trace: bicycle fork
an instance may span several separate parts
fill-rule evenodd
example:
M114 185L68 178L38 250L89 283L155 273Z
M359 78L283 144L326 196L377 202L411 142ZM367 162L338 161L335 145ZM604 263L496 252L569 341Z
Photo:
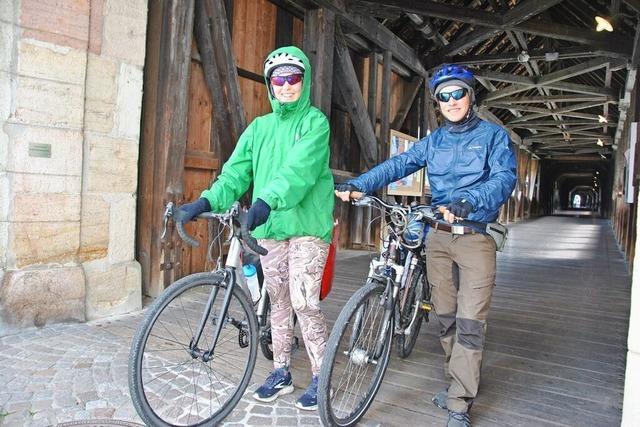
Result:
M219 313L215 322L215 329L213 334L211 347L205 351L198 348L198 344L200 340L220 288L219 286L214 286L209 297L195 336L192 340L189 346L191 356L195 359L200 357L205 362L209 362L213 357L218 338L226 322L226 319L233 291L236 284L236 268L242 268L240 258L241 245L236 239L232 239L228 255L228 265L223 272L223 276L222 283L226 283L226 290ZM242 332L242 322L232 319L229 321Z

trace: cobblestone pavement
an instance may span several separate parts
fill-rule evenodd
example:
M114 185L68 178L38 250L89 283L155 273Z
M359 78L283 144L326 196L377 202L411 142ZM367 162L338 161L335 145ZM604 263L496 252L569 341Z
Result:
M142 312L99 321L77 324L58 324L39 329L29 329L16 334L0 338L0 426L47 426L71 421L97 419L113 419L141 423L130 400L127 382L127 368L130 343L135 330L142 317ZM294 402L306 387L308 365L293 370L296 389L295 393L281 398L271 404L263 405L253 400L250 395L271 368L271 364L259 353L256 369L247 393L225 422L227 426L268 426L321 425L315 412L301 411L294 407ZM298 350L299 361L303 363L304 350Z

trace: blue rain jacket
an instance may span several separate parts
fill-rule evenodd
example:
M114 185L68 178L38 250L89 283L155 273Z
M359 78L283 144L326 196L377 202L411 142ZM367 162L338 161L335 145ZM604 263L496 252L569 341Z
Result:
M513 190L516 182L516 160L508 134L502 127L483 120L477 120L474 126L460 133L452 132L445 126L437 129L405 152L391 158L356 178L347 182L367 193L371 193L378 189L426 167L432 194L432 204L436 206L446 205L461 199L465 199L473 204L474 210L466 219L484 223L493 222L498 218L500 206L506 201Z

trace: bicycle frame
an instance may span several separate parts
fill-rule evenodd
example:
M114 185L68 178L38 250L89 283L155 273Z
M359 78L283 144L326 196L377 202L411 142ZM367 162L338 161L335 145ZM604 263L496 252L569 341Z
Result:
M189 348L191 356L195 358L201 358L205 362L210 361L213 357L218 339L225 323L234 287L239 284L243 290L248 288L242 267L243 244L238 234L243 235L245 240L250 236L247 230L238 230L234 223L233 219L241 214L237 201L226 214L204 213L198 216L201 218L209 219L217 219L230 230L230 245L225 264L211 273L221 273L226 290L220 311L217 317L210 348L202 351L198 346L215 300L216 300L220 287L213 287L195 334L190 343ZM258 324L263 325L266 312L266 286L262 285L261 290L261 297L256 313ZM178 232L183 239L193 246L197 246L198 242L188 236L182 228L182 224L178 224ZM165 228L167 217L172 215L172 205L168 205L165 214ZM242 328L242 323L229 319L233 325L239 329ZM258 243L248 244L248 246L255 248Z
M374 356L375 360L381 355L384 348L388 326L397 304L400 310L404 307L416 268L419 262L418 256L414 253L415 249L420 249L420 245L413 247L402 243L402 237L389 225L389 231L387 248L382 248L379 258L371 261L367 280L375 280L385 283L386 287L385 292L387 296L385 303L385 316L378 336ZM393 330L395 334L410 335L420 308L417 304L413 311L410 324L405 328ZM396 262L398 251L407 251L407 255L402 265ZM400 207L388 205L377 198L370 198L386 208L401 209ZM402 298L398 300L399 295L402 290ZM406 222L406 214L403 218Z

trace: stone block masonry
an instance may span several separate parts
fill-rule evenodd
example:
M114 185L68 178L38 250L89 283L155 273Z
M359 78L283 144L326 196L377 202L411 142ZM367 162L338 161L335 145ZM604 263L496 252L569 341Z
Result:
M143 70L146 34L147 5L145 0L4 0L0 6L0 336L28 326L39 326L54 322L81 321L138 310L141 304L140 266L134 259L135 223Z

